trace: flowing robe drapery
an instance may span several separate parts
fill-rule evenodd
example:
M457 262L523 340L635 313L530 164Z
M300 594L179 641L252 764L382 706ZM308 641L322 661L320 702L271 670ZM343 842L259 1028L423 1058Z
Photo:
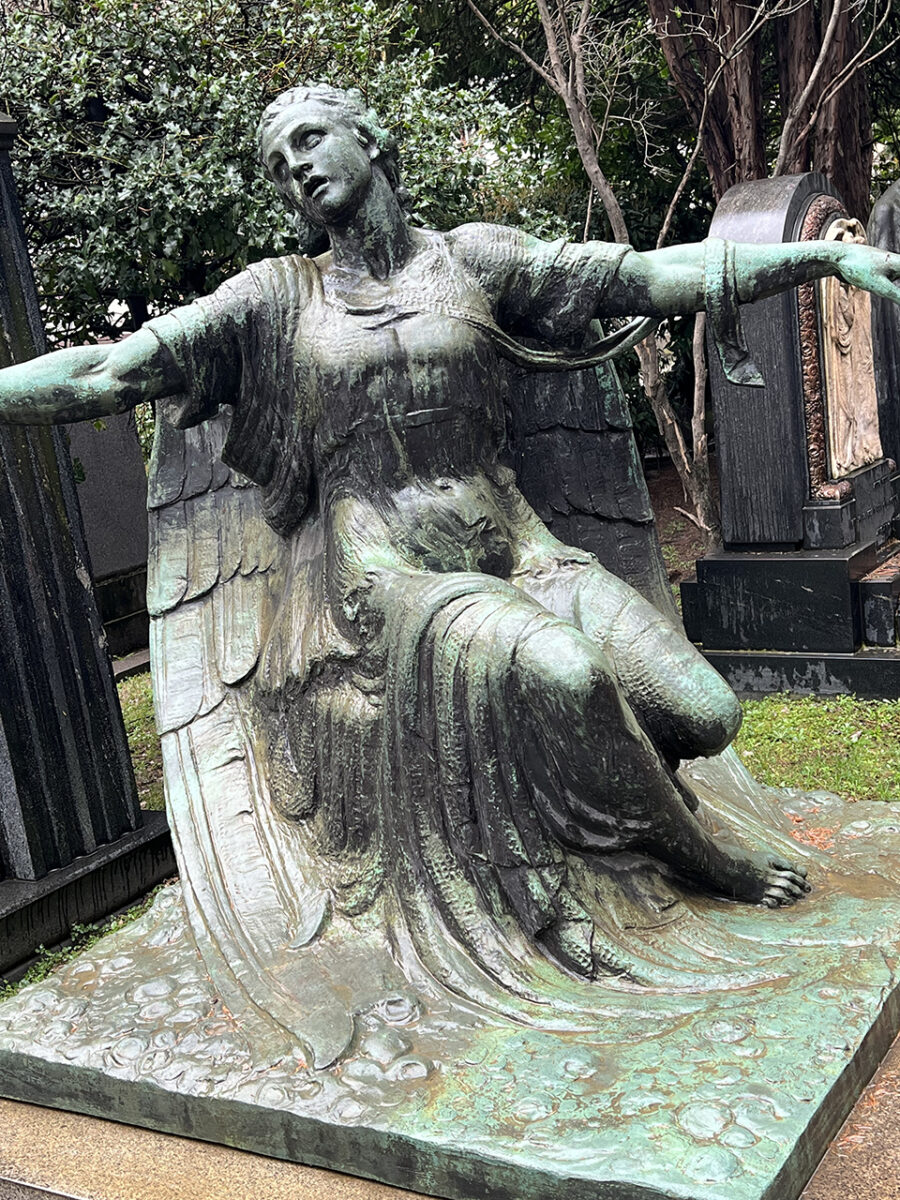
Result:
M703 989L718 942L655 863L639 853L667 804L669 821L692 799L658 782L688 753L710 753L727 739L728 690L665 616L586 553L553 539L520 494L505 456L504 374L491 331L578 347L628 247L541 243L510 230L481 226L419 237L418 253L391 286L345 282L330 261L288 258L257 264L207 298L150 323L188 385L162 412L151 494L156 530L153 595L158 716L166 753L168 791L193 927L213 976L267 1018L303 1033L323 1060L350 1034L334 1016L333 989L345 987L360 1005L361 976L343 980L328 946L339 928L381 940L365 968L374 996L422 971L443 987L524 1019L595 1022L598 983ZM573 669L567 657L607 681L602 706L571 721L552 720L552 699ZM765 954L746 949L717 972L741 985L774 974ZM322 965L320 1015L292 1012L294 971L309 995L310 961ZM537 643L560 649L527 674L520 666ZM609 728L600 762L585 760L583 746ZM656 784L645 787L636 764L652 767Z

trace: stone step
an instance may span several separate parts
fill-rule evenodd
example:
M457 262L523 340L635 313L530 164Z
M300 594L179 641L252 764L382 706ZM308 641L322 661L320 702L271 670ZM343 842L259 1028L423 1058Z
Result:
M0 1099L0 1200L314 1200L426 1200L415 1193L330 1171L276 1160L233 1149L83 1116Z
M872 646L896 646L898 639L898 611L900 607L900 544L896 543L887 548L892 551L882 562L857 582L862 610L863 638L865 643Z

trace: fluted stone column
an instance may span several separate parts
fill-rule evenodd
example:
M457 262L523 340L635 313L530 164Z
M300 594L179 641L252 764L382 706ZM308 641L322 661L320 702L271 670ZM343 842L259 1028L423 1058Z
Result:
M0 970L15 956L9 945L16 935L1 924L14 905L9 881L38 881L61 867L81 878L94 855L107 864L142 838L146 824L140 811L110 658L91 588L87 554L69 458L61 429L0 427ZM15 133L14 121L0 113L0 366L24 361L45 350L46 345L14 187L10 153ZM121 861L114 872L122 877L115 896L95 880L79 889L92 895L90 902L80 901L69 915L56 910L57 935L65 936L67 920L86 920L127 900L135 891ZM40 941L54 940L54 931L41 928L33 935Z

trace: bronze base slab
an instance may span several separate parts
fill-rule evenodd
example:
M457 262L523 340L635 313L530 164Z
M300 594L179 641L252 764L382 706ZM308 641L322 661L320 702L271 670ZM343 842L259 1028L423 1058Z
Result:
M776 920L797 931L797 979L708 998L675 1024L647 1020L633 997L593 1036L546 1032L486 1017L463 1005L416 1010L400 1001L363 1015L351 1055L329 1069L312 1069L289 1044L256 1041L214 993L185 926L179 886L170 885L141 919L99 943L52 978L25 988L0 1006L0 1095L353 1174L434 1196L504 1200L661 1200L791 1200L798 1195L892 1040L900 1022L895 950L900 943L900 901L859 898L816 916L815 893L801 922L789 912L749 912L747 921ZM818 923L841 918L848 924L870 923L872 937L849 952L806 945Z

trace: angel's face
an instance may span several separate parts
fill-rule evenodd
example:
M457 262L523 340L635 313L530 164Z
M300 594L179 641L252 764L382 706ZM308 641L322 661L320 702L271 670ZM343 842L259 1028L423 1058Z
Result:
M338 107L313 100L306 100L279 113L263 134L261 150L266 169L286 201L316 226L335 226L350 219L364 201L372 184L373 161L377 154L377 147L369 144Z

